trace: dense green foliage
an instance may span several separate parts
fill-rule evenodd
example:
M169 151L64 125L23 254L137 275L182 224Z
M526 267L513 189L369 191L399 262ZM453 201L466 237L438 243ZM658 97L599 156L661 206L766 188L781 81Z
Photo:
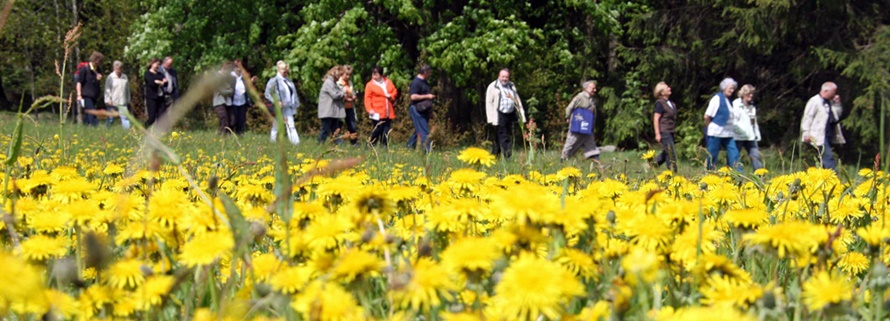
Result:
M457 134L437 137L440 145L484 140L482 94L501 67L510 69L547 145L562 143L565 127L561 112L583 79L597 79L600 90L597 135L602 143L637 149L653 143L651 129L652 87L663 79L674 88L673 100L680 105L679 145L687 156L695 155L701 137L703 106L724 76L758 87L757 102L765 142L789 154L799 135L798 124L806 99L815 94L823 81L836 80L850 116L843 122L850 146L841 150L849 161L878 152L882 104L887 103L890 62L886 54L890 41L890 5L887 1L769 0L601 1L511 1L507 0L423 1L395 0L351 1L331 0L309 1L256 0L249 3L234 1L145 0L136 2L116 0L18 0L0 39L0 83L4 92L0 100L8 110L24 94L28 99L59 92L54 62L63 58L61 40L75 22L84 22L83 33L69 67L96 49L129 65L130 74L141 74L147 58L174 55L187 83L191 75L228 59L243 59L250 70L264 78L272 75L275 60L289 61L305 107L298 114L301 129L310 132L317 128L314 104L324 73L336 63L356 66L355 83L366 83L371 65L381 64L404 92L416 66L426 62L434 67L433 83L440 102L433 123ZM209 109L198 109L190 118L194 120L212 119ZM408 124L395 127L407 136Z

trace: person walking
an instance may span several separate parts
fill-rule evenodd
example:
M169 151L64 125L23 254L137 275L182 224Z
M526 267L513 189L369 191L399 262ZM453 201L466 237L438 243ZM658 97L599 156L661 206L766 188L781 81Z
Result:
M299 99L294 83L288 77L290 69L287 63L279 60L276 64L277 71L276 76L272 78L267 82L264 94L265 99L273 103L277 97L278 106L284 119L287 136L290 142L295 145L299 144L300 140L294 124L294 116L300 104ZM274 143L277 139L278 127L277 121L273 120L271 135L271 139Z
M493 155L501 155L508 160L512 154L512 128L518 117L523 125L526 120L522 102L517 92L516 87L510 80L510 73L509 69L502 69L499 73L498 78L487 87L486 94L486 114L488 123L495 127L495 137L492 152Z
M352 145L356 145L358 141L357 136L357 118L355 110L355 103L357 96L355 89L351 80L353 69L352 65L344 65L343 68L341 77L337 82L338 87L344 91L344 95L345 123L348 134L349 140Z
M432 111L433 103L435 95L431 93L431 89L427 81L431 73L432 68L428 65L422 65L419 70L418 74L413 80L409 88L409 96L411 103L409 110L409 114L413 122L415 130L409 139L407 146L408 149L414 149L418 140L419 140L425 151L429 152L431 148L431 141L429 141L429 122Z
M246 121L247 111L252 104L252 100L247 92L247 81L255 84L256 76L249 80L244 80L242 71L243 67L240 60L236 60L235 65L231 74L234 80L232 102L232 106L230 114L230 123L233 127L234 132L237 134L243 134L246 130Z
M731 97L737 86L737 82L731 78L724 78L719 85L720 92L716 93L710 100L706 111L704 117L706 127L708 159L707 160L707 168L711 170L715 169L718 156L721 149L725 149L727 156L727 165L741 172L741 168L738 163L739 155L737 147L733 138L734 127L732 121L733 107L729 97Z
M121 111L128 111L128 107L130 103L131 96L128 76L122 72L123 64L121 61L113 61L113 72L107 76L105 86L105 102L106 106L109 111L115 111L119 113L123 129L130 129L130 124L129 119ZM112 126L115 117L109 117L106 121L106 126Z
M801 134L803 142L816 148L819 155L822 168L833 170L837 173L837 163L833 153L834 145L841 145L847 143L841 131L840 123L843 112L840 95L837 95L837 85L833 82L827 82L822 85L819 93L808 100L801 122Z
M100 82L104 76L99 71L105 56L95 51L90 55L88 64L81 67L78 72L78 77L76 85L77 98L84 110L84 124L91 126L98 126L98 118L94 111L97 109L96 103L102 92L100 88Z
M759 127L756 116L756 107L752 104L754 94L756 90L754 86L747 84L741 87L736 98L733 102L733 111L734 139L739 151L745 150L751 159L752 167L754 171L763 167L762 157L758 147L758 143L761 138Z
M318 100L318 117L321 121L321 129L318 139L319 144L324 143L330 135L338 135L342 124L342 119L346 117L344 102L345 94L343 90L337 85L337 81L342 77L342 66L333 66L324 77ZM339 137L335 137L334 144L343 143Z
M655 108L653 116L653 123L656 141L662 144L663 150L656 158L656 165L666 164L666 168L676 173L678 164L674 136L678 111L676 105L669 99L672 93L671 88L664 82L659 82L655 87L653 95L656 99Z
M234 93L234 80L231 75L232 69L232 62L226 61L218 72L218 76L222 78L219 83L218 87L214 93L212 101L215 114L217 115L219 126L218 131L218 135L224 135L232 131L233 124L229 121L233 118L229 113L232 105L232 96Z
M146 109L148 118L145 124L146 127L152 126L160 117L160 113L163 109L164 99L164 95L162 87L166 84L167 80L162 73L159 72L160 61L156 58L152 58L147 66L147 70L144 75L144 93Z
M565 161L576 153L579 149L583 150L584 155L586 159L591 159L598 160L600 152L596 144L593 131L594 127L596 111L596 105L593 97L597 90L595 81L590 80L584 82L582 86L583 90L574 97L566 108L565 113L566 120L569 125L566 141L561 153L561 160Z
M158 113L158 117L162 116L179 98L180 92L178 77L178 73L173 66L175 60L171 57L167 55L164 59L158 71L165 76L166 81L162 88L164 95L163 106Z
M373 128L370 139L371 145L381 144L385 146L388 144L388 136L392 125L392 121L395 117L394 105L398 95L398 91L393 83L385 76L383 68L379 66L372 67L372 78L365 86L364 104L371 120L374 121Z

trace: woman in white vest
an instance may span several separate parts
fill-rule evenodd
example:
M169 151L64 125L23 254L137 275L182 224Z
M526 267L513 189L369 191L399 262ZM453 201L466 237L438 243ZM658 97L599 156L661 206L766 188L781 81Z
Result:
M274 103L276 96L284 121L287 135L290 142L295 145L300 143L299 136L295 128L294 120L294 116L300 104L296 89L294 83L288 78L289 68L288 64L283 61L277 61L277 72L276 76L270 79L267 83L264 95L266 100ZM276 142L278 130L277 122L273 120L273 124L271 132L271 140Z

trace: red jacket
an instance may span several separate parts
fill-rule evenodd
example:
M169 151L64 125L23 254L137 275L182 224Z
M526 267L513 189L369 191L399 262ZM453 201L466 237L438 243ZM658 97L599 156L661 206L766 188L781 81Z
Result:
M366 110L369 114L376 113L380 115L380 119L394 119L395 117L394 106L393 106L398 96L398 91L391 81L387 78L384 78L385 86L387 91L392 99L387 99L383 89L374 82L373 79L366 84L365 88L364 103Z

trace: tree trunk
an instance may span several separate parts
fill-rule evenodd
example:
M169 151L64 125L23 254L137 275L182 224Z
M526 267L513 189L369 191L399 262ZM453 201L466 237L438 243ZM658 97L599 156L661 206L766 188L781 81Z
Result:
M3 86L2 75L1 73L0 75L0 110L11 110L11 104L7 97Z

